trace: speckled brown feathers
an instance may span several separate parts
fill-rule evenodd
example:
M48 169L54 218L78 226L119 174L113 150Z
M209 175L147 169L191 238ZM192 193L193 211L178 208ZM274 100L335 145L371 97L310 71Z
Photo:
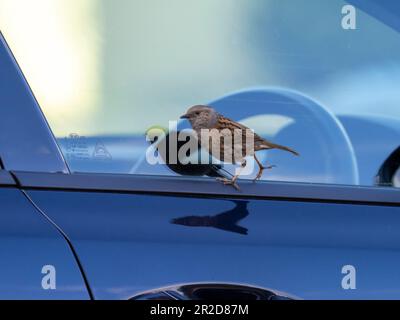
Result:
M257 175L256 180L260 179L264 170L272 167L264 167L257 158L255 153L261 150L278 149L286 151L298 156L299 154L291 148L273 143L252 132L249 128L218 113L213 108L206 106L198 105L189 109L186 114L181 117L188 119L193 129L197 132L201 145L209 151L212 156L226 163L240 163L243 167L246 163L245 158L252 155L259 166L259 171ZM203 129L215 131L214 135L209 136L209 141L203 141L201 138ZM231 184L237 188L236 181L239 175L236 175L232 180L222 180L226 184ZM242 138L240 144L235 144L235 134L237 134L237 130L241 131ZM228 143L229 150L225 150L224 138L230 138L233 143L229 147ZM254 140L253 148L249 146L249 136ZM218 139L220 139L219 143L214 145ZM215 151L215 146L220 149ZM217 133L219 138L215 139ZM251 135L248 134L250 130Z

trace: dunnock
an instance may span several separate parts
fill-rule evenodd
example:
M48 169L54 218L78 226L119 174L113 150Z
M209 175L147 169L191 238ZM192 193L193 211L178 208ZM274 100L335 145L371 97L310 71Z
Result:
M246 165L245 157L253 156L260 169L254 181L261 179L264 170L272 168L274 166L264 167L256 156L256 152L262 150L278 149L287 151L299 157L297 152L285 146L275 144L267 140L252 132L249 128L218 113L211 107L200 105L189 108L186 114L181 117L183 119L188 119L194 131L196 132L201 145L214 157L225 163L240 164L243 169ZM226 143L219 143L219 152L213 152L213 144L216 139L213 139L213 132L217 132L218 135L217 140L221 138L225 138L228 132L231 140L237 130L241 130L242 138L239 145L235 144L235 140L225 151ZM231 185L238 189L236 182L240 174L240 172L230 179L218 179L227 185ZM203 129L212 130L208 141L201 141L202 134L201 133ZM254 139L252 148L248 148L248 134L249 130L252 134L250 138Z

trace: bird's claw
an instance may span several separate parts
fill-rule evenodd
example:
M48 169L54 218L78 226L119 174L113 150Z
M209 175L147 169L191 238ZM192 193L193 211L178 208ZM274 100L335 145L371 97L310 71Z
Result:
M240 191L240 189L236 182L236 180L224 178L217 178L217 182L218 181L224 184L225 185L230 185L236 189L238 191Z
M255 182L261 179L262 175L264 170L268 170L278 167L275 165L270 165L272 166L262 167L261 167L259 172L256 177L253 181L254 182Z

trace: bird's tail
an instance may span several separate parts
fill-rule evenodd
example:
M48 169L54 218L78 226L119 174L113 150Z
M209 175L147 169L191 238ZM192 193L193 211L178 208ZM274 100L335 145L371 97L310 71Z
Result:
M265 149L277 149L286 151L291 153L297 156L301 155L300 154L292 149L288 147L272 143L268 143L268 145L261 145L261 147L265 147Z

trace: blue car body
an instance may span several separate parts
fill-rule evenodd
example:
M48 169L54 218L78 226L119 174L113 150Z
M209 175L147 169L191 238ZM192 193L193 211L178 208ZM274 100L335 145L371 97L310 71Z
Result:
M117 168L113 174L72 173L59 147L64 148L61 140L57 142L5 41L0 34L0 102L2 113L0 120L0 255L0 299L129 299L147 292L173 286L214 284L228 286L241 285L247 288L264 288L286 297L309 299L400 299L400 190L388 188L278 182L242 183L240 192L203 178L119 174ZM395 147L400 134L396 125L386 127L393 141L386 153L373 158L375 165L357 160L365 149L352 148L343 127L354 141L361 138L351 134L352 124L365 125L370 119L343 118L343 123L331 121L324 109L318 109L317 117L330 134L337 132L336 138L349 151L340 161L336 178L344 184L356 184L367 179L357 173L361 165L371 175L374 169ZM252 95L274 94L281 99L293 99L308 107L314 103L292 92L254 89ZM356 288L350 291L342 287L343 266L353 265L357 272ZM57 287L49 290L43 287L44 266L55 266ZM224 103L238 101L237 97L251 93L241 92L213 102L224 109ZM399 27L389 16L387 20L388 26ZM237 119L245 114L236 114Z

